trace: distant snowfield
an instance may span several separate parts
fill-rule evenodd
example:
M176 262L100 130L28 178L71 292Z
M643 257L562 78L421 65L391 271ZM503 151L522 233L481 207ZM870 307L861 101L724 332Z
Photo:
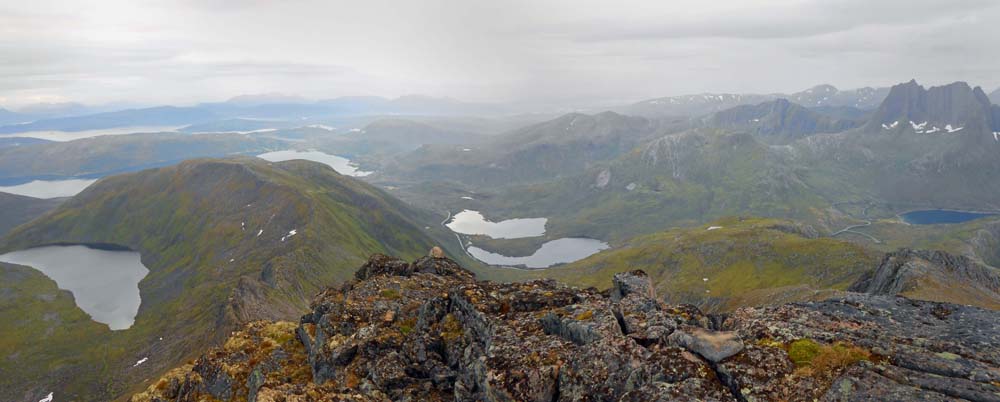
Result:
M329 166L339 173L347 176L362 177L374 173L360 170L356 164L346 158L313 150L306 151L286 150L281 151L270 152L258 155L257 157L273 162L278 162L298 159L314 161L325 164Z
M44 199L74 196L98 180L96 179L72 179L68 180L38 180L18 185L10 186L0 186L0 192L21 195L31 197Z
M122 135L142 133L174 132L185 126L131 126L127 127L78 131L62 131L54 130L25 132L9 134L0 134L0 138L15 137L25 137L42 139L52 141L63 142L87 138L110 135Z

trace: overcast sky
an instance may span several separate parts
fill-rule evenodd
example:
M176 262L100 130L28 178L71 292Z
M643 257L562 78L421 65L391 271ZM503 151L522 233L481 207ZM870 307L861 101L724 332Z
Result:
M822 82L845 88L888 85L914 78L927 85L963 80L990 91L1000 85L1000 0L799 0L501 1L259 0L0 0L0 106L13 108L37 102L124 102L185 104L225 99L240 94L275 92L321 98L349 95L395 96L415 93L479 101L523 101L566 104L607 103L700 92L794 92Z

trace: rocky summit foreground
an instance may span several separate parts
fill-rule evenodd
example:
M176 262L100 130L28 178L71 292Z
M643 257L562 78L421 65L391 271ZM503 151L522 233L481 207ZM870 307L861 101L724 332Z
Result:
M320 293L300 323L254 322L237 332L222 346L168 373L131 401L385 401L603 401L942 400L1000 401L1000 312L973 307L853 293L828 301L742 309L728 316L707 316L691 306L673 306L660 303L643 271L616 274L610 290L568 288L551 280L508 284L476 281L472 274L446 258L424 257L412 263L376 254L356 274L356 280Z

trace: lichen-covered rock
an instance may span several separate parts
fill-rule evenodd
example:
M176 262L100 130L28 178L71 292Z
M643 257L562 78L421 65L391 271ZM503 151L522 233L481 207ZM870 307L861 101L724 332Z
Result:
M255 322L235 334L223 345L184 367L173 370L131 400L192 402L201 400L302 401L710 401L1000 400L1000 313L970 307L856 293L828 301L739 310L728 316L707 316L692 306L671 306L657 300L648 278L640 270L615 275L610 292L567 287L550 280L505 284L475 281L472 274L446 258L427 256L412 263L376 255L358 271L357 280L321 292L298 324Z
M942 251L902 249L886 254L877 268L858 279L848 290L878 295L893 296L898 295L917 299L971 305L993 309L1000 309L1000 271L982 264L966 256L953 255Z
M655 298L655 291L645 272L640 270L620 273L614 275L612 281L611 297L613 301L618 301L630 295L637 295L649 298Z
M742 341L737 334L732 332L712 331L701 328L693 327L685 327L675 331L669 335L668 339L671 343L685 348L700 355L709 361L715 363L719 362L742 351L744 346Z

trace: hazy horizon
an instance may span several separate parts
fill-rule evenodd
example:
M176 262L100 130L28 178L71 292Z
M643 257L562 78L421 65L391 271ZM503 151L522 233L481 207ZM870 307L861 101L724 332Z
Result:
M85 5L63 0L0 4L0 53L0 107L16 109L35 104L73 102L94 105L117 103L136 105L169 104L182 105L223 100L245 94L280 93L314 99L370 95L388 97L416 94L475 102L519 102L574 107L631 102L650 98L697 93L792 93L823 83L843 89L887 86L913 78L928 86L964 80L989 92L999 86L1000 59L989 55L1000 37L1000 3L988 0L938 1L785 0L696 2L675 0L652 6L636 2L617 3L613 9L596 2L424 2L417 4L385 2L255 1L100 1Z

